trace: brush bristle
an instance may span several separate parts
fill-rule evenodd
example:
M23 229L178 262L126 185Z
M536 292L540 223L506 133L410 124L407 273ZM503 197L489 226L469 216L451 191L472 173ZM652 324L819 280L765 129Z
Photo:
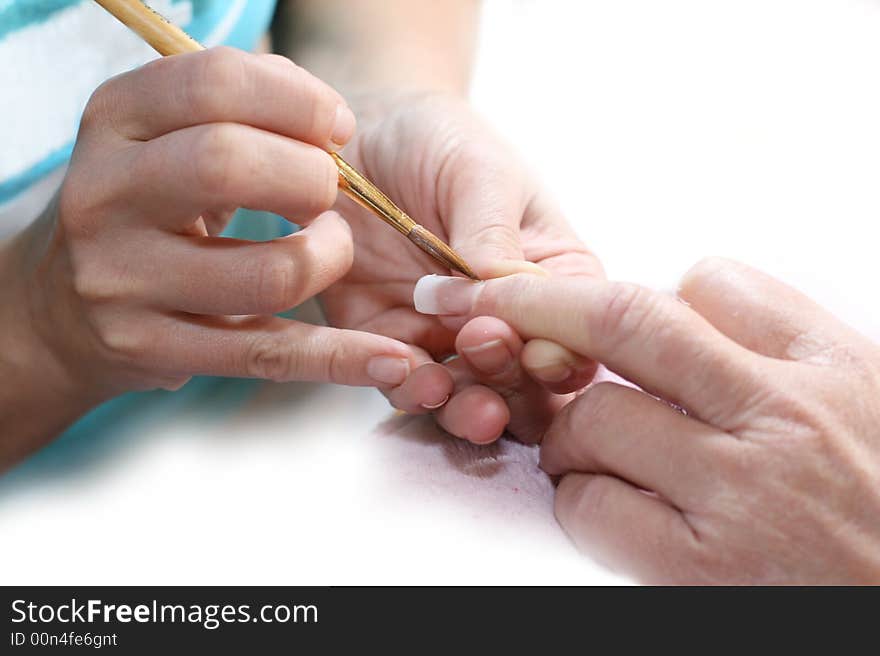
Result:
M420 225L415 225L408 234L408 238L421 249L448 268L458 271L473 280L480 280L476 274L459 254L435 235Z

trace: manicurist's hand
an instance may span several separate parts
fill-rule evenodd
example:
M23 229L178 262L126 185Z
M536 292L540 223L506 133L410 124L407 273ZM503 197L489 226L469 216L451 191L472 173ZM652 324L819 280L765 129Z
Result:
M880 348L789 287L748 267L716 258L695 266L683 280L678 300L628 284L515 276L478 285L458 281L427 279L416 288L422 310L464 318L490 315L503 321L525 339L548 338L577 353L600 361L646 391L605 383L592 386L563 409L545 432L540 463L548 473L561 476L556 499L556 516L579 547L601 561L640 580L655 583L880 583Z
M193 374L257 377L280 381L302 379L387 387L401 384L411 369L411 350L389 337L309 325L272 316L307 299L343 276L351 266L353 249L350 228L331 208L337 199L337 169L326 151L346 144L356 129L353 113L335 91L285 58L220 49L162 59L108 81L96 91L86 108L70 168L55 200L33 227L3 246L2 379L18 383L0 393L0 466L37 445L90 406L127 390L180 387ZM296 235L259 244L214 236L238 206L268 210L308 226Z

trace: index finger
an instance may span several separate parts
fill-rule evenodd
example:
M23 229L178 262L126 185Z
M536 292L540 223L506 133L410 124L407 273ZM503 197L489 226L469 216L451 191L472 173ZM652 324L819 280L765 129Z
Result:
M426 276L419 281L414 292L415 308L422 313L469 316L490 315L503 319L525 339L542 338L554 341L575 352L600 361L613 371L643 387L646 391L683 405L701 418L720 427L725 427L726 409L736 410L741 402L748 402L758 375L759 356L743 348L720 333L694 311L671 297L632 284L585 278L571 279L518 275L474 284L461 278Z
M112 124L125 138L145 141L184 128L207 123L239 123L273 132L323 148L334 150L347 142L355 130L355 118L340 94L323 82L287 59L276 55L257 55L225 47L163 58L109 80L94 94L84 117L86 124L94 113L112 115Z

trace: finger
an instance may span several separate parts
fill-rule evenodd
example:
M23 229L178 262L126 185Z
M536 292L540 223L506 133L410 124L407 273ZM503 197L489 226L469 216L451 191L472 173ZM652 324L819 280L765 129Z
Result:
M491 317L477 317L464 326L456 338L456 349L460 357L459 362L468 364L472 384L484 385L496 392L508 407L510 415L507 430L521 441L528 443L540 442L544 433L556 414L568 399L552 394L525 374L519 362L519 357L523 349L523 342L510 327L501 320ZM459 383L457 390L463 386Z
M323 148L335 149L348 142L355 130L355 118L342 97L325 83L285 58L262 56L224 47L198 52L162 58L133 71L118 76L104 84L89 103L94 107L86 115L87 120L94 113L111 117L113 127L128 139L144 141L184 128L207 123L241 123L276 133Z
M560 480L555 499L555 514L560 524L580 550L611 569L628 575L643 583L660 584L690 582L685 565L699 553L699 543L692 529L682 514L657 497L652 496L613 476L572 473Z
M766 274L743 264L722 258L707 258L695 265L683 278L678 295L720 331L746 348L770 357L791 360L821 360L826 362L834 350L834 345L852 339L852 331L841 324L825 310L801 293Z
M519 275L475 284L459 278L427 276L419 280L414 292L415 308L424 314L489 315L503 319L525 339L542 338L553 341L581 355L603 363L616 373L657 395L681 404L712 424L724 426L730 414L743 403L748 403L760 378L760 359L722 335L694 311L672 298L627 283L611 283L586 277L545 279L534 276Z
M478 378L464 359L456 355L445 360L440 366L452 382L452 390L445 403L434 411L436 422L452 435L479 444L484 444L494 441L504 433L511 419L507 401L495 390L479 384ZM451 402L451 410L445 409Z
M482 382L506 390L516 388L523 380L522 372L518 362L518 357L523 347L523 343L519 336L504 322L493 317L478 317L471 320L464 326L456 337L455 346L457 352L469 365Z
M167 237L162 247L150 250L149 260L132 265L139 268L138 274L145 286L143 296L166 308L197 314L243 315L250 314L273 314L292 308L316 294L343 276L351 266L353 254L351 232L344 220L334 212L327 212L318 217L312 224L290 236L265 242L250 242L220 237Z
M521 365L528 375L549 390L557 394L566 394L580 390L592 381L599 367L595 361L581 356L554 342L538 338L531 340L525 344L520 356Z
M474 269L479 276L489 278L512 273L505 267L510 263L524 262L519 230L526 203L521 190L523 186L516 183L519 174L505 159L482 149L462 148L453 155L443 168L450 173L439 182L438 197L447 201L439 207L440 215L444 217L451 245Z
M367 292L357 302L368 302L375 300L375 316L368 320L357 324L358 329L385 335L409 344L418 344L436 360L440 360L454 352L455 333L442 326L435 318L417 313L410 307L400 307L385 309L389 299L385 296L391 284L383 284L381 289L376 290L374 299L366 298ZM332 301L337 307L343 304L351 305L352 300L345 290L333 288L322 296L327 307Z
M161 334L142 337L151 347L152 357L159 359L170 369L194 375L258 378L281 382L296 380L330 382L348 385L371 386L387 389L402 384L413 369L416 363L410 348L403 344L379 335L312 325L275 317L206 317L188 316L186 321L176 321Z
M510 419L506 402L495 391L483 386L476 385L473 377L459 357L446 364L430 363L419 365L402 385L385 393L394 407L411 414L435 413L439 425L452 435L479 444L484 444L494 441L502 435ZM444 408L451 403L451 409Z
M665 404L635 389L611 383L600 383L590 388L582 395L563 408L544 436L541 453L541 467L551 475L558 475L574 471L614 475L641 487L661 494L680 508L692 509L705 499L708 492L719 484L719 463L736 450L738 443L734 438L684 415Z
M218 123L187 128L120 152L104 171L108 189L128 189L122 197L126 203L117 209L123 215L161 227L177 229L192 222L192 217L207 209L218 210L240 207L271 211L292 220L305 221L330 208L335 201L337 192L337 170L330 156L318 148L248 126L226 123Z
M442 365L438 363L426 363L418 367L409 376L402 385L391 390L388 394L389 400L395 408L411 414L425 414L436 410L444 405L451 397L454 387L454 381L448 370Z
M604 270L596 255L582 243L556 204L547 194L538 193L530 201L524 213L520 231L525 258L533 262L538 262L542 268L555 276L586 276L600 278L605 278ZM520 271L509 271L502 275L509 275Z
M500 438L510 420L510 415L507 406L494 391L482 385L471 385L456 393L450 399L436 414L437 422L450 433L477 444L488 444Z

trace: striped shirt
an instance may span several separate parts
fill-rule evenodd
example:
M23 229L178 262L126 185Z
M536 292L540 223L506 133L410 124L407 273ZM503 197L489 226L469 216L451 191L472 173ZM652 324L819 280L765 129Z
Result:
M92 0L0 0L0 109L0 237L16 231L31 221L44 207L59 185L72 150L80 117L91 92L107 78L140 65L158 56L153 50ZM275 5L274 0L148 0L148 4L180 26L208 47L223 44L251 50L267 28Z

